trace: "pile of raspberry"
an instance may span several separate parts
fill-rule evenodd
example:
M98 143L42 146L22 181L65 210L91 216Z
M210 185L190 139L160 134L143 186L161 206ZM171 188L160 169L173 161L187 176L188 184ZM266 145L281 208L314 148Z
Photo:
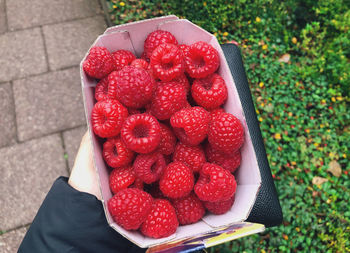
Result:
M233 174L239 166L241 161L240 148L244 141L244 130L240 121L222 108L228 96L225 80L216 72L221 64L217 50L207 42L199 41L190 45L179 45L175 37L167 31L157 30L148 35L144 44L144 51L140 59L128 50L120 50L111 53L104 47L92 47L83 65L83 69L90 77L99 79L95 89L96 102L92 111L91 117L93 132L103 139L103 157L110 170L110 188L114 195L107 203L110 213L117 224L128 230L138 230L146 236L154 238L166 237L176 232L179 225L185 225L197 222L208 212L215 214L225 214L233 204L237 184Z

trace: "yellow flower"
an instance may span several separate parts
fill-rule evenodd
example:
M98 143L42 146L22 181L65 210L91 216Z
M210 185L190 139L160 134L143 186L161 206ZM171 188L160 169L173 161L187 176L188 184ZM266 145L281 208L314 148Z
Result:
M332 158L336 155L332 152L330 152L329 155L330 158Z
M324 124L320 124L320 128L323 128L324 126Z
M326 202L328 203L326 204L328 204L332 203L331 202L330 198L329 200L328 198Z
M207 3L205 2L203 2L203 6L207 6Z
M314 146L317 147L319 146L319 143L314 143Z
M290 112L289 111L288 116L292 117L294 115L292 114L294 113Z
M283 238L286 240L288 240L288 235L283 234Z
M296 165L296 162L295 161L291 161L292 166L293 165Z
M251 20L250 20L246 23L250 24L251 22Z
M260 86L262 88L264 85L263 81L262 83L261 81L259 84L259 88Z
M262 122L264 120L260 117L259 116L259 121Z
M257 23L261 22L261 19L259 17L256 17L256 22L259 22Z
M223 35L224 36L226 36L224 37L228 36L228 32L224 32Z
M268 46L266 44L262 46L262 48L263 50L267 50Z
M260 106L263 107L266 105L263 103L261 103Z
M280 133L276 133L274 136L274 138L280 140L281 138L281 134Z
M331 98L332 102L336 102L336 98L334 97Z
M298 232L300 232L300 229L301 228L297 227L294 229Z
M343 97L339 96L335 98L338 100L341 101L343 100Z
M326 102L325 98L324 100L323 98L321 101L322 104L325 104Z
M260 114L259 110L257 109L256 108L256 113L259 114Z
M310 129L306 129L306 131L305 129L306 133L310 133Z
M292 38L292 43L295 44L297 43L297 38L295 37Z
M261 249L261 253L265 253L267 252L263 249Z
M119 5L121 6L125 6L125 3L124 2L120 2Z
M344 157L342 158L346 158L348 156L344 153L342 156Z
M116 9L118 7L115 5L113 5L113 8Z

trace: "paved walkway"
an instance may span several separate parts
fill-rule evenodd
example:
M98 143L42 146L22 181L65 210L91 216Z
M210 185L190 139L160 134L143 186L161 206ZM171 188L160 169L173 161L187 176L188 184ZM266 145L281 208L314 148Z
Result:
M78 145L86 127L82 98L78 64L95 38L104 31L106 26L98 0L0 0L0 187L0 253L15 252L46 194L57 177L61 175L67 176L73 164Z

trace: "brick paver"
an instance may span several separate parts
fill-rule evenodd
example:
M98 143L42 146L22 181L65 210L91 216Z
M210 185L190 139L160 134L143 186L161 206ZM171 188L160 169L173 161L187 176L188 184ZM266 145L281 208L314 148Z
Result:
M5 6L5 0L0 0L0 34L5 32L7 29L6 23L7 23L6 19Z
M0 252L3 253L12 253L17 252L18 249L20 245L27 230L27 229L28 228L24 227L10 232L8 232L0 236Z
M62 145L62 141L59 135L55 134L23 143L0 149L0 193L0 230L6 230L30 223L34 217L43 200L54 181L58 176L67 174L64 158L64 154Z
M87 129L86 125L81 127L77 128L63 132L64 143L65 145L65 150L68 156L68 161L69 169L71 170L73 166L76 155L82 138Z
M27 28L40 25L49 24L80 18L92 16L99 12L100 12L99 6L97 0L27 0L24 4L23 0L6 0L7 8L9 29L11 30Z
M103 33L106 28L104 20L102 16L97 16L95 17L68 22L45 26L43 28L47 48L50 68L54 70L79 64L86 52L99 35Z
M0 36L0 82L3 82L24 77L25 76L42 73L48 70L45 58L44 44L42 36L39 28L25 30L5 33Z
M98 0L0 0L0 162L0 232L11 231L0 235L0 253L16 252L28 227L23 226L31 223L34 216L52 184L58 176L67 174L64 152L68 155L69 166L72 167L81 138L86 129L82 98L78 65L90 45L106 28Z
M15 123L15 116L14 112L15 112L13 99L12 90L10 84L11 83L9 83L0 84L0 140L0 147L7 146L5 145L13 144L15 141L16 132Z
M49 73L20 80L14 81L13 86L16 107L18 136L19 140L22 141L63 130L79 126L85 123L85 117L81 89L79 69L76 67L68 69Z

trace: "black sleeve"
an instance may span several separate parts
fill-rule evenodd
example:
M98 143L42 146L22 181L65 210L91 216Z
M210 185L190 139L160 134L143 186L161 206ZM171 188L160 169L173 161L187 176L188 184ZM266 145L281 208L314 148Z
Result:
M41 206L33 222L23 240L18 251L20 253L30 253L34 252L39 253L58 252L56 253L75 252L99 252L103 253L114 252L145 252L146 249L141 249L123 237L109 226L106 220L102 204L95 196L87 193L77 191L68 184L68 178L64 177L60 177L54 183Z

